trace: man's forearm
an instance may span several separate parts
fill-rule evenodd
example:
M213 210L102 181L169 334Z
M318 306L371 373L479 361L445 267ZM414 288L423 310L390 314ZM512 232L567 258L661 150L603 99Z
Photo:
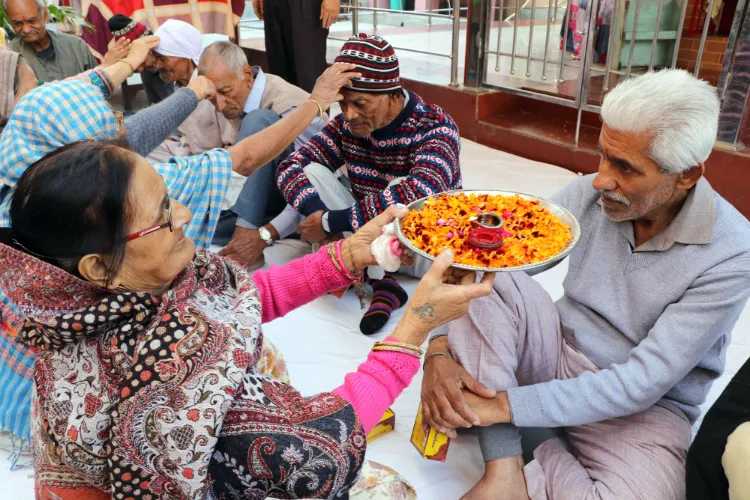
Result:
M311 101L307 101L271 126L244 139L228 149L232 159L233 170L242 175L247 176L251 175L254 171L268 163L277 156L282 153L309 124L318 115L319 109L317 105Z

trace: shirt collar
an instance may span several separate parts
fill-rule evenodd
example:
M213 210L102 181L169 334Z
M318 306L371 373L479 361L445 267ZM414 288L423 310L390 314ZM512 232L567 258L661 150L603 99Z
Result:
M267 80L266 75L259 66L253 66L252 69L254 78L254 82L243 109L244 113L249 113L260 108L262 97L265 91Z
M668 250L676 243L689 245L694 244L708 244L712 242L716 212L716 201L713 190L706 178L702 177L690 191L679 213L666 229L633 250L637 252L660 251ZM632 221L617 223L623 233L633 248L635 245L635 241Z

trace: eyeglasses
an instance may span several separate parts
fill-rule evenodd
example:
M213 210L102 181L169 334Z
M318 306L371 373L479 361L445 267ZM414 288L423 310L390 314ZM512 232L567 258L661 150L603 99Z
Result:
M165 228L169 228L170 232L173 232L172 213L172 205L170 199L167 209L167 222L153 226L135 233L130 234L126 239L128 242L147 235Z

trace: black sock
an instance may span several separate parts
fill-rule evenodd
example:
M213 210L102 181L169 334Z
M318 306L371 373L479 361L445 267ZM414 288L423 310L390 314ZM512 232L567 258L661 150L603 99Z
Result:
M407 293L391 275L385 275L382 279L370 281L374 292L372 303L362 319L360 325L360 331L366 335L370 335L375 333L382 329L389 319L392 312L405 304L408 299Z

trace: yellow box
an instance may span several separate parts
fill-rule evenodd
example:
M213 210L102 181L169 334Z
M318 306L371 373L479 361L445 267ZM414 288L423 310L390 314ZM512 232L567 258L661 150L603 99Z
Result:
M422 406L420 404L411 437L411 441L423 457L427 459L444 462L446 460L450 439L447 435L437 431L430 426L426 432L422 427Z
M388 408L378 424L371 430L366 439L368 443L370 443L393 430L395 426L395 413L389 408Z

